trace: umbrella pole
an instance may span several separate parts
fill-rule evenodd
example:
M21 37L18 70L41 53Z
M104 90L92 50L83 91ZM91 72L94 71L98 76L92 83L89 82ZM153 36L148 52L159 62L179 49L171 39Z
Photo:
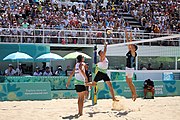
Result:
M18 60L17 63L15 71L18 67ZM17 77L18 75L20 73L17 73ZM18 72L19 72L19 71L18 70Z
M35 63L33 62L32 75L33 73L35 70L34 71Z
M51 63L51 58L50 60L50 69L52 73L52 69L51 68L52 68Z

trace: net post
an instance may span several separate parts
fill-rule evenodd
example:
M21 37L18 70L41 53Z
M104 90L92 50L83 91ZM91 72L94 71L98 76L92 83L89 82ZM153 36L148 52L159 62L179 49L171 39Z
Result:
M92 86L91 91L92 105L96 105L97 103L97 84L96 86ZM97 58L97 45L95 45L94 48L94 60L93 69L94 75L92 77L92 81L94 78L96 73L97 67L96 68Z

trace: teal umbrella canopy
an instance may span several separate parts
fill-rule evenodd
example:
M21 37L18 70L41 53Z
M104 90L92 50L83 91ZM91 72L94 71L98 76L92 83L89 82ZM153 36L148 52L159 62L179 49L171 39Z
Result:
M14 52L16 53L12 53L7 56L2 60L7 61L21 62L24 62L33 61L33 58L29 55L25 53L19 52Z
M78 51L74 52L68 54L63 57L66 59L76 59L78 55L81 55L88 59L91 59L91 57L84 53L80 52L76 52Z
M45 54L44 54L36 58L38 60L51 61L64 60L64 58L57 54L53 53L47 53Z

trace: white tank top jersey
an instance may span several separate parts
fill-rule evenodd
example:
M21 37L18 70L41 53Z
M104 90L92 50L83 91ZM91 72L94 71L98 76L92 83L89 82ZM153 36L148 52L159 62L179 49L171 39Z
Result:
M81 70L79 68L80 63L76 63L75 70L75 76L76 80L79 80L84 82L85 80L85 79L82 73L81 74ZM83 65L82 68L82 69L84 72L85 74L85 69ZM85 64L84 61L82 64L86 65Z
M96 65L98 65L98 68L103 69L108 69L108 64L109 62L107 58L106 58L101 62L100 62Z

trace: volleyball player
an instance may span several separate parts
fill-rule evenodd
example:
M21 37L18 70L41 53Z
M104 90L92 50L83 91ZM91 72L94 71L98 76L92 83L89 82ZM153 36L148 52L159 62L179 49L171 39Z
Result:
M70 81L73 75L75 74L75 80L74 82L76 91L78 95L78 111L79 109L78 115L81 116L83 115L83 107L85 95L86 88L85 86L85 82L89 82L88 81L87 77L85 73L85 68L84 57L82 55L78 55L77 58L77 62L71 74L70 75L69 79L68 77L68 81L66 85L67 89L70 83Z
M132 95L133 102L134 101L135 101L137 97L136 90L136 89L132 81L133 76L134 72L133 72L135 68L136 65L135 62L137 55L136 50L139 48L134 44L129 44L128 46L128 50L129 50L127 54L126 55L126 81L131 91ZM130 32L130 39L128 39L128 35L127 31L125 31L126 37L127 42L132 42L132 32Z
M107 58L106 59L107 44L106 42L104 45L104 51L100 50L98 53L100 58L100 62L97 64L98 70L98 71L95 77L93 82L91 83L93 84L89 83L85 84L88 86L94 86L96 85L98 81L103 80L104 80L104 81L108 86L110 90L110 92L112 96L112 100L115 101L119 101L117 100L116 99L114 93L114 91L111 83L110 80L109 76L107 74L108 64L109 62Z

